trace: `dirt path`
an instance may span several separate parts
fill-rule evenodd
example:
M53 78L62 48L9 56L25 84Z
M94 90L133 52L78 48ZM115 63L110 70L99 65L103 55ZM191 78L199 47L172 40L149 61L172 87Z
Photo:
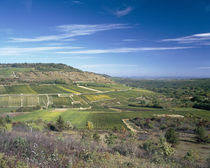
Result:
M53 112L64 112L68 110L68 108L57 108L53 110L51 111Z
M147 131L143 130L138 130L136 129L130 124L129 119L122 119L123 123L125 124L127 128L131 130L133 132L137 134L138 133L145 134L149 133Z
M95 89L94 89L83 86L77 85L78 87L88 90L94 91L98 93L102 93L103 92Z
M129 120L130 119L122 119L123 123L125 124L127 128L131 130L131 131L135 133L139 133L139 131L135 129L130 125Z
M155 117L163 117L176 118L184 118L184 116L183 115L173 114L154 114Z

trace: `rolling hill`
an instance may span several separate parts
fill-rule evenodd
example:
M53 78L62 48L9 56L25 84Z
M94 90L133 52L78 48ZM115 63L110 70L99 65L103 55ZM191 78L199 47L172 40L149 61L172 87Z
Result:
M39 63L35 64L0 64L0 84L7 84L28 83L64 83L83 82L87 82L106 83L113 83L109 78L103 75L101 75L89 72L84 72L80 70L64 64L46 64Z

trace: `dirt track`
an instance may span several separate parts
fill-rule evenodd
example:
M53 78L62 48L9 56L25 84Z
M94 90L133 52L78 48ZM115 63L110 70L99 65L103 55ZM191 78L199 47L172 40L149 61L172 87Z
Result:
M128 119L122 119L123 123L125 124L127 128L131 130L132 132L136 133L140 132L139 131L135 129L130 125L128 121L130 120Z

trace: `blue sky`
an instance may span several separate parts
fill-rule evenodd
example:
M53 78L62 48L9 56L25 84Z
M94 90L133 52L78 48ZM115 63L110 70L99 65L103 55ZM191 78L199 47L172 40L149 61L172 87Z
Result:
M178 0L174 1L166 0L0 0L0 63L30 62L57 63L64 63L83 70L106 74L114 76L167 76L200 77L210 77L210 0Z

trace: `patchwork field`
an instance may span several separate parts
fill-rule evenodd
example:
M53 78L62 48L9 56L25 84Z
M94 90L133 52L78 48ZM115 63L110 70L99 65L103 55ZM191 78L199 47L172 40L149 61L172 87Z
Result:
M65 84L32 84L28 85L24 84L22 84L17 85L0 85L0 94L41 94L60 93L72 93L76 94L85 93L96 93L96 91L88 89L88 88L92 88L91 87L87 87L87 89L79 87L78 85L73 84L69 85ZM114 91L114 89L110 89L106 90L105 88L105 91ZM129 89L127 88L119 88L118 90Z
M99 93L93 90L89 90L89 87L80 87L77 85L53 84L42 84L38 85L32 84L34 85L8 85L0 87L0 107L23 107L36 106L47 107L50 105L61 107L63 106L72 107L73 104L80 104L81 107L89 103L94 103L101 102L109 100L113 100L112 103L121 102L122 105L123 101L127 102L129 98L130 99L135 99L141 96L147 95L149 97L155 95L153 92L145 90L139 89L133 89L127 88L123 90L122 88L114 91L102 91Z

